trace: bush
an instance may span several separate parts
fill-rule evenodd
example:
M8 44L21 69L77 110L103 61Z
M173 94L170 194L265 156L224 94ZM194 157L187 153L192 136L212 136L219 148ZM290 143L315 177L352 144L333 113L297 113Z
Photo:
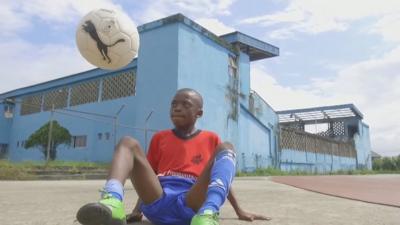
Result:
M398 157L385 157L378 159L373 160L372 165L373 170L378 171L400 171L400 156L396 156Z
M384 157L382 163L382 169L385 170L393 171L396 170L396 164L392 157Z
M372 163L372 169L375 170L382 170L382 162L383 164L382 160L383 161L380 157L379 159L374 159Z
M399 171L400 171L400 155L398 156L395 158L394 158L396 166L396 170Z

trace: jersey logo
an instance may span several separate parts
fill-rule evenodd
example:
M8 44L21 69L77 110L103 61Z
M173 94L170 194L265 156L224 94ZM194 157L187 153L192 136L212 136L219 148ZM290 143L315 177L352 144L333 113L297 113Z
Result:
M201 163L203 160L203 158L201 154L200 154L193 156L191 162L197 165Z

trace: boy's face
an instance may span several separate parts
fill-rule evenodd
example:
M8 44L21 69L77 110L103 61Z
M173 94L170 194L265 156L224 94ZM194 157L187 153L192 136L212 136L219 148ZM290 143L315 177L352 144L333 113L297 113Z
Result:
M203 113L201 104L199 98L195 93L187 91L180 91L182 92L177 92L173 99L171 103L170 114L171 119L176 128L181 129L189 129L193 127L197 119L197 118L201 117Z

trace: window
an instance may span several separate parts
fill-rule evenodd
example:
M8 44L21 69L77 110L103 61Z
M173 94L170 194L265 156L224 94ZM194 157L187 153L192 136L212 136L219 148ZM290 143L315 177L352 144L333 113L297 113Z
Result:
M71 143L73 148L82 148L86 147L87 143L87 136L85 135L81 135L83 136L72 136L72 143Z
M105 134L105 139L108 140L110 139L110 134L111 133L107 132Z
M102 133L98 133L98 139L101 140L102 140Z
M103 79L102 96L102 101L103 101L120 98L135 95L136 75L135 71L131 70L133 71L128 71L117 75L108 77Z
M42 99L42 95L34 95L32 96L27 96L22 98L21 108L20 111L20 115L26 115L40 112L41 111Z
M8 152L8 145L6 144L0 144L0 159L3 159L7 158Z
M13 118L14 109L14 105L11 105L7 104L7 101L4 105L4 117L7 119Z
M99 91L99 87L100 81L98 80L93 80L95 81L90 81L79 84L72 87L71 92L70 106L72 106L84 104L89 103L96 102L98 101Z
M19 146L19 141L17 141L17 149Z
M51 111L53 104L55 109L65 108L67 106L68 94L68 88L62 88L48 92L44 94L44 99L43 110L45 111L49 111L50 109Z

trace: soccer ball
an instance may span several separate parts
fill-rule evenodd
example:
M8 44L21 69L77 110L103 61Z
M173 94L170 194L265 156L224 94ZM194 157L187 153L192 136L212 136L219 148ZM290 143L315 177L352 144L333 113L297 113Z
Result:
M119 69L129 64L132 60L137 55L139 47L139 36L136 26L130 18L121 12L105 9L98 9L92 11L82 18L77 28L76 35L76 40L78 48L82 56L90 63L98 67L111 70L115 69Z

